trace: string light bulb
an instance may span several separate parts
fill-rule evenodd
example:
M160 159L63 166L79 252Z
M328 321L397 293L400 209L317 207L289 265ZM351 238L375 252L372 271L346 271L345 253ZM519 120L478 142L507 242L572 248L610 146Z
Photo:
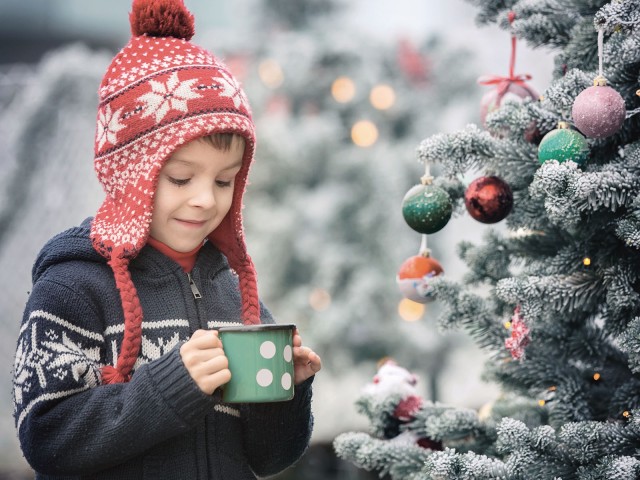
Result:
M325 311L330 306L331 302L331 297L330 293L326 290L321 288L316 288L309 294L309 303L312 309L318 312Z
M591 258L587 256L583 258L583 262L582 262L584 266L590 266L591 264Z
M258 73L261 80L266 86L272 89L278 88L284 81L284 74L279 64L274 59L266 59L259 64Z
M375 109L382 110L386 110L390 108L394 105L396 97L395 92L391 86L383 84L375 86L371 91L369 98L370 102Z
M597 372L595 374L594 372L593 378L595 381L599 381L601 377L601 374Z
M546 404L546 401L543 399L539 399L541 400L538 400L538 404L541 408L542 407Z
M374 144L378 138L378 130L376 126L373 122L366 120L361 120L354 124L351 130L351 137L353 142L360 147L368 147Z
M399 302L398 307L398 314L404 321L409 322L414 322L419 320L424 315L425 309L425 305L411 300L406 298L404 298Z
M332 95L335 100L340 103L347 103L351 101L354 97L356 92L355 84L350 78L343 76L339 77L332 83L331 90Z

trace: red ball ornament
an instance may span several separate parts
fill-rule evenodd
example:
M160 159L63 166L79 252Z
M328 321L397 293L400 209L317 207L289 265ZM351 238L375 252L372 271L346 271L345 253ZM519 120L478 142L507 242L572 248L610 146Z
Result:
M433 287L429 284L433 278L444 272L439 262L429 256L421 255L417 255L409 258L403 262L398 271L396 279L399 288L404 297L415 302L422 303L427 303L435 300L435 293Z
M473 181L466 190L464 196L466 209L473 218L483 223L489 224L496 223L504 219L510 212L513 206L513 197L512 190L506 182L500 178L495 176L484 176Z
M615 90L608 86L604 77L598 76L594 81L594 85L582 91L575 99L572 109L572 118L576 127L586 136L592 138L606 138L616 133L622 125L626 117L626 107L623 97Z

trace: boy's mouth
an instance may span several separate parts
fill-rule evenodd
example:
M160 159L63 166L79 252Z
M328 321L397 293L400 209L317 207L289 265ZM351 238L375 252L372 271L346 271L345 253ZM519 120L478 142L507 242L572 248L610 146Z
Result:
M197 227L197 226L201 226L207 221L203 220L194 220L180 219L176 219L179 223Z

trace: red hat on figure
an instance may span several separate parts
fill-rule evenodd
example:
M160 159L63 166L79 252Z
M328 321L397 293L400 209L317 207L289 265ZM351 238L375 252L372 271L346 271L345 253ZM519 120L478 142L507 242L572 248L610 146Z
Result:
M228 259L230 266L238 273L242 300L242 319L245 324L260 324L260 313L255 270L246 249L241 216L242 200L255 148L255 133L248 101L240 85L227 68L210 53L189 42L194 33L194 19L181 0L134 0L130 19L133 36L129 42L112 60L99 88L99 103L95 144L95 170L107 196L92 222L91 237L95 249L108 259L114 273L124 309L125 325L124 337L116 365L103 367L103 383L116 383L128 380L140 349L142 314L139 300L128 270L128 264L147 242L153 210L153 200L159 172L167 160L177 148L196 138L216 133L235 133L245 139L243 165L236 178L232 205L228 215L208 238Z

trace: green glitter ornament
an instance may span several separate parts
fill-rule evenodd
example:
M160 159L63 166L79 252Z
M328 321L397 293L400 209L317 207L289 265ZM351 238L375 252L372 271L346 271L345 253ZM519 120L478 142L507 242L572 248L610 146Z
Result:
M409 226L416 231L422 234L432 234L442 229L448 222L451 216L453 208L450 197L446 191L439 187L429 184L423 184L412 187L406 194L402 202L402 210L404 219Z
M590 152L588 144L584 136L575 130L569 128L569 124L565 122L559 122L557 129L551 131L544 136L539 144L538 153L538 157L540 165L549 160L556 160L561 163L570 160L581 166L587 160Z

